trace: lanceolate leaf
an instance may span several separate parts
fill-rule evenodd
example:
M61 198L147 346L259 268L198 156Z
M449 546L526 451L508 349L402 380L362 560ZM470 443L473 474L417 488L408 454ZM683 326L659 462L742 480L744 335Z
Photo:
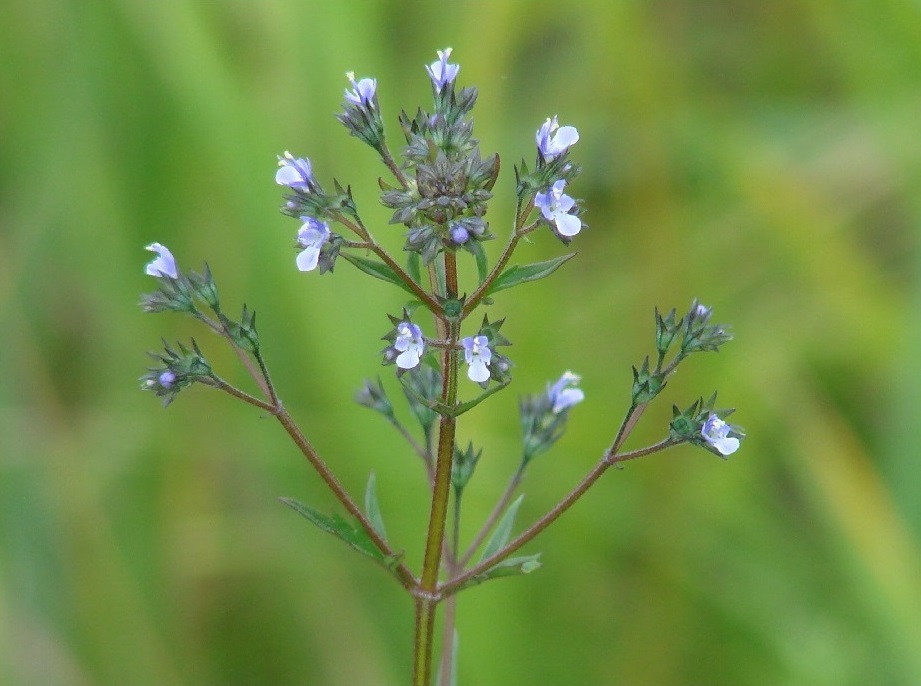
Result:
M496 527L492 535L487 542L480 560L481 562L489 558L501 549L509 540L518 509L524 497L523 493L510 505Z
M386 530L385 529L376 492L376 478L373 470L369 476L365 496L365 508L367 516L375 530L379 534L382 539L387 540Z
M326 515L294 499L284 497L279 500L304 517L319 528L335 536L356 550L370 557L389 569L393 569L400 559L390 556L386 556L378 550L369 536L361 527L350 522L336 514Z
M478 283L481 284L486 280L489 271L486 253L480 242L476 241L470 241L470 251L474 254L478 272Z
M539 560L541 553L531 555L508 558L498 563L484 572L473 577L467 581L457 589L458 591L482 583L491 579L528 574L542 566Z
M575 252L545 261L522 266L514 265L508 268L497 277L490 287L488 293L491 294L526 282L538 280L551 274L568 260L575 256Z
M414 295L411 289L402 281L394 270L389 266L382 262L354 254L344 252L339 255L348 261L364 273L395 285Z

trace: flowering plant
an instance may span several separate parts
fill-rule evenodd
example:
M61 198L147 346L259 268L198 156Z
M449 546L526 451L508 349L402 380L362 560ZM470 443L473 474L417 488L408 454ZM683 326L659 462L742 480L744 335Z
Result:
M385 138L375 79L349 75L340 121L350 132L375 150L393 178L381 183L381 203L393 211L391 223L404 226L406 259L402 263L378 242L363 222L349 187L334 181L330 192L316 179L310 160L286 152L279 158L275 181L287 190L282 212L302 222L296 236L296 268L303 272L332 273L340 257L367 275L402 289L409 298L399 315L388 315L393 328L383 336L382 364L392 366L422 437L398 419L382 381L365 381L356 402L380 414L401 433L426 469L432 497L421 571L414 571L404 562L402 548L388 538L372 475L368 482L363 507L346 491L282 404L264 357L254 312L245 307L237 320L225 314L210 268L199 273L181 270L171 252L158 242L147 247L158 255L145 270L158 281L158 290L142 297L146 312L177 311L191 315L228 342L259 388L257 395L235 387L216 374L196 342L165 347L141 382L169 405L183 389L197 383L218 389L274 415L348 514L327 514L288 497L281 501L315 525L377 562L409 593L415 605L413 685L426 686L432 682L436 610L447 605L439 674L442 685L455 684L456 644L452 612L459 591L495 578L530 573L540 566L540 555L517 553L572 506L610 467L687 442L724 457L738 450L743 432L725 421L730 411L715 409L715 397L697 400L684 410L676 408L663 440L640 449L624 450L623 445L648 404L660 394L672 372L693 352L715 351L732 337L724 326L711 323L711 309L695 301L685 315L655 313L655 355L634 368L630 405L610 444L582 481L545 515L513 537L521 495L513 499L532 459L552 448L566 430L571 411L585 399L578 375L568 370L543 390L520 399L521 460L491 513L465 548L459 539L460 504L483 451L472 444L462 449L455 440L457 423L464 414L510 384L512 361L499 351L511 343L501 331L505 321L471 317L498 292L547 277L574 256L570 253L529 265L510 264L520 240L532 232L547 229L566 246L585 228L580 202L564 192L581 170L569 157L580 136L574 126L560 126L556 116L547 119L535 133L536 153L532 168L524 161L515 167L517 204L508 241L492 265L482 244L494 238L485 218L500 165L498 155L481 156L469 116L478 96L475 88L456 88L459 66L449 62L451 50L446 48L426 69L432 84L434 109L398 117L406 143L397 162ZM463 257L475 271L478 285L469 293L460 292L457 274Z

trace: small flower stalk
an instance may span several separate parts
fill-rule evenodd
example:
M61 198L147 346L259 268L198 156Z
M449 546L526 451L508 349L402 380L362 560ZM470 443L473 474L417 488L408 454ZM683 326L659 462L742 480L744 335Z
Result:
M539 391L519 398L520 456L511 458L457 434L468 413L512 385L515 366L506 353L512 342L505 335L522 336L531 329L491 313L509 291L557 273L575 254L569 252L538 262L521 261L523 239L566 245L584 236L583 203L573 197L581 169L573 156L581 137L577 128L552 116L518 142L534 161L515 164L514 215L504 219L489 212L501 164L497 153L482 152L472 124L478 90L457 85L461 70L450 48L444 48L419 72L431 85L432 105L399 112L397 119L403 139L395 149L385 137L379 93L388 91L388 83L349 72L338 120L354 136L373 149L384 167L377 200L388 210L389 224L367 222L348 185L334 179L323 188L328 172L287 151L278 156L273 181L283 190L281 213L295 221L277 241L277 263L304 275L296 283L310 289L318 275L332 274L339 258L402 300L383 337L381 378L365 381L354 401L384 418L406 444L406 453L421 461L430 505L419 545L422 562L414 569L403 553L415 542L390 540L374 471L370 471L363 499L356 498L336 475L336 463L320 455L285 407L267 361L254 310L243 304L236 318L229 315L208 264L199 272L184 270L166 245L151 242L145 249L154 254L143 270L157 289L142 296L141 307L146 313L181 312L215 334L204 345L228 345L248 380L239 387L218 376L198 342L166 344L151 356L155 363L140 378L140 386L169 405L194 384L241 400L279 423L337 503L331 514L286 496L282 502L322 532L333 535L378 566L406 591L414 616L412 685L431 686L437 671L445 685L457 662L453 641L445 641L437 664L436 616L442 606L453 607L461 590L498 578L530 574L541 566L540 553L520 551L573 506L611 467L688 443L723 458L739 453L745 433L726 421L733 410L715 408L716 395L674 411L658 442L628 450L625 445L646 407L664 394L672 374L695 352L716 352L733 338L727 326L713 322L713 309L695 299L686 313L654 311L655 328L649 354L625 376L623 393L591 391L592 406L614 417L613 400L630 395L623 422L611 428L611 443L577 485L544 514L521 526L516 523L525 471L537 457L554 449L575 452L563 439L570 422L584 421L582 377L567 369ZM460 526L464 495L479 488L476 466L490 463L489 473L509 466L509 480L488 516L474 528ZM540 332L548 347L542 361L558 359L566 352L556 332ZM454 610L445 613L446 636L453 635ZM386 470L390 456L376 456L375 471ZM505 247L487 252L485 243L498 237ZM585 462L586 456L562 454L558 459ZM604 381L596 377L585 381L589 389ZM309 380L309 368L293 373ZM266 184L272 181L267 163Z

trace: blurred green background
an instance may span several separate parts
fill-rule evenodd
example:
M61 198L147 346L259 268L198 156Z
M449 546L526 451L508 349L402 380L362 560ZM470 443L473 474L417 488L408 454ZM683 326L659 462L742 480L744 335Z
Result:
M590 226L573 243L581 254L553 278L499 296L489 315L506 316L516 380L511 389L464 418L459 437L483 445L484 456L465 505L468 537L489 510L519 455L516 394L535 391L569 367L583 375L587 401L573 412L569 434L529 472L519 522L536 519L578 481L608 443L627 404L631 366L652 349L652 307L684 309L696 295L733 327L737 339L719 354L692 357L637 429L634 446L660 438L671 407L718 390L750 437L728 462L686 446L612 472L528 552L544 552L544 568L527 578L488 583L459 597L460 684L765 685L921 684L921 541L919 224L921 215L921 5L907 0L848 1L412 2L6 0L0 10L0 682L11 685L407 684L411 651L411 604L387 575L276 502L290 495L327 510L334 504L276 424L226 396L195 388L166 410L136 384L160 338L198 336L219 371L242 380L220 342L180 317L143 315L136 302L154 284L143 273L147 242L162 241L189 269L209 260L226 301L256 308L266 352L285 403L354 493L374 469L388 529L417 569L427 513L423 472L383 421L351 402L363 378L380 374L378 351L402 295L341 263L334 275L299 274L291 247L298 223L277 213L276 153L309 155L320 180L351 182L367 222L397 252L401 241L375 203L379 163L335 121L348 69L376 78L392 141L399 109L429 102L428 64L437 49L452 45L462 84L480 87L476 136L505 163L489 218L503 243L513 207L513 163L533 156L533 132L548 115L580 129L574 157L585 166L571 193L584 199ZM545 230L521 250L520 260L549 259L562 248Z

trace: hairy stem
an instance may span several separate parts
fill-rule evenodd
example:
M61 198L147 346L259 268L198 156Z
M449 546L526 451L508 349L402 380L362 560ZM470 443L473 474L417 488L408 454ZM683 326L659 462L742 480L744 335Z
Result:
M447 515L451 484L451 470L454 452L456 421L456 416L441 414L439 421L439 430L429 526L425 544L422 572L416 598L416 628L415 632L413 686L428 686L431 675L435 614L437 607L437 588L444 544ZM443 329L449 346L442 351L442 376L443 382L441 404L446 407L453 408L457 400L458 355L455 349L460 335L460 323L439 317L439 335ZM445 259L445 283L457 285L456 260Z

